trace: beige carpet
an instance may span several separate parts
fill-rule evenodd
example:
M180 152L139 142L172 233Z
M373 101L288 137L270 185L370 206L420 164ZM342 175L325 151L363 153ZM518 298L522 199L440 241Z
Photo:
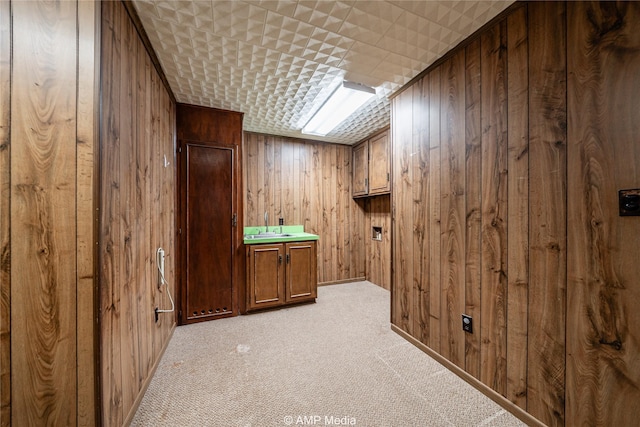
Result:
M317 303L181 327L177 328L132 424L138 426L277 426L298 425L417 426L519 426L523 423L425 354L390 330L389 320L390 292L367 282L319 287Z

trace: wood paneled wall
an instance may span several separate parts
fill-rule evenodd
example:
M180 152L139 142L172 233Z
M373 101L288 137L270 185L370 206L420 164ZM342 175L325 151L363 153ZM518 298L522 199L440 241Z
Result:
M579 2L568 6L568 218L567 347L566 408L567 424L626 426L637 425L640 396L640 333L636 327L640 322L640 217L618 217L618 189L640 189L640 86L637 79L640 74L640 35L637 30L640 23L640 3Z
M389 195L381 195L379 196L367 198L365 204L365 226L363 231L365 250L366 279L371 282L387 290L391 290L391 207ZM382 227L382 241L372 239L372 227Z
M11 4L5 1L0 3L0 426L5 427L11 425L11 303L10 295L11 289L10 229L11 211L10 207L11 179L10 133L11 71L11 44L12 40L11 25Z
M489 387L512 409L519 408L548 425L634 425L640 387L639 334L631 327L640 321L639 267L638 262L640 218L618 216L617 190L640 187L640 149L636 139L640 132L640 95L638 86L640 37L632 31L640 22L640 6L633 2L527 2L515 6L424 73L392 100L393 163L393 246L392 323L450 362L452 368ZM461 314L473 315L474 334L462 332Z
M99 39L99 5L92 2L1 2L0 9L0 235L1 242L0 306L0 425L92 425L96 424L95 301L95 190L98 104L96 47Z
M336 282L365 277L365 246L363 233L365 226L365 202L355 202L351 196L351 147L333 144L245 132L243 147L244 158L243 163L245 194L244 224L248 226L264 224L264 212L269 213L269 225L278 225L278 218L284 218L285 224L292 225L303 224L305 231L320 235L318 246L318 283Z
M122 2L102 2L102 33L101 78L102 106L101 117L99 262L100 268L100 316L102 419L103 425L114 426L125 425L130 421L175 326L175 313L160 313L158 323L154 321L154 308L169 309L171 304L163 286L159 291L157 283L156 250L161 246L166 252L165 274L170 292L175 296L175 214L176 194L175 171L175 104L162 82Z

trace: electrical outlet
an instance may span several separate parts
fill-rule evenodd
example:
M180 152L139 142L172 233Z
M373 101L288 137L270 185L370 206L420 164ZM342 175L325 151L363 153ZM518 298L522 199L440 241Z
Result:
M473 333L473 328L472 317L464 314L462 316L462 327L463 331L470 333Z

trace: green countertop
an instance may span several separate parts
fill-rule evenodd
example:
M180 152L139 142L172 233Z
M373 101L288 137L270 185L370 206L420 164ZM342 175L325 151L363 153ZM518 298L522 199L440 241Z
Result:
M313 234L304 232L304 227L301 225L291 225L287 226L269 226L269 233L266 233L266 227L262 226L244 227L244 244L254 244L277 243L295 242L300 241L318 240L320 236Z

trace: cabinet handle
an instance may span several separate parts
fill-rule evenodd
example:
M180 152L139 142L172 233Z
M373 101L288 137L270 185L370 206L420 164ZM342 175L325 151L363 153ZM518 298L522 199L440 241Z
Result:
M232 225L233 227L237 227L237 213L233 213L232 221Z
M282 264L283 259L282 255L279 255L278 258L279 264Z
M290 255L288 254L286 254L286 261L288 265L290 262Z
M387 173L387 182L391 181L390 180L390 173Z
M365 178L365 189L368 189L368 178Z

